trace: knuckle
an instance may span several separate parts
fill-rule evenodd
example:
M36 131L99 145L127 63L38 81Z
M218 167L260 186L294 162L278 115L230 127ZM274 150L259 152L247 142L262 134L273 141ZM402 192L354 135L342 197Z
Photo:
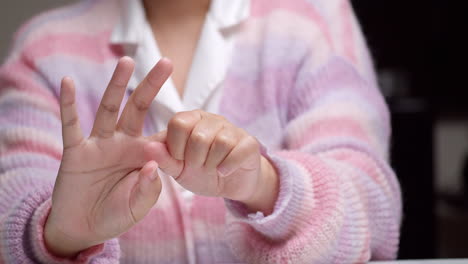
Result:
M230 149L235 147L236 143L234 139L234 138L231 137L225 134L221 134L223 135L219 135L216 140L216 143L223 148Z
M119 89L119 90L123 88L126 88L128 84L128 83L123 80L122 81L119 77L118 79L111 80L111 83L109 85L110 88Z
M71 99L71 100L62 101L61 104L63 108L70 108L75 107L75 99Z
M70 150L80 146L84 144L85 140L86 139L82 139L82 140L77 141L67 145L63 145L63 151L64 153Z
M226 120L223 116L208 112L201 110L195 110L200 116L202 118L206 118L211 119L217 121L226 121Z
M197 145L208 144L209 142L208 134L207 136L205 133L199 131L197 132L192 133L191 137L191 141Z
M224 116L220 115L213 114L214 118L215 118L220 121L227 122L227 120Z
M99 128L97 132L97 135L102 138L109 138L113 136L114 132L115 131L111 130Z
M119 127L119 130L123 132L124 134L134 137L138 136L140 133L139 129L137 129L133 127L127 126L123 126L125 127Z
M197 109L192 111L193 113L198 115L201 116L206 116L210 114L206 112L205 111L200 109Z
M65 121L64 124L65 127L70 127L74 126L78 124L78 117L76 116L70 119Z
M138 111L147 111L149 108L151 104L151 102L147 102L144 100L140 99L135 96L134 98L133 96L133 102L135 106Z
M191 128L191 123L187 117L188 116L184 113L178 113L173 117L169 123L168 127L173 129L182 130L187 130Z
M226 126L228 125L224 117L217 115L211 115L209 118L213 121L219 124L223 124L221 125Z
M106 111L107 112L111 113L115 113L119 111L119 106L118 106L114 104L104 103L102 104L101 105L102 109Z
M146 78L146 82L148 86L153 87L158 87L162 85L161 81L162 81L159 75L156 75L148 74Z

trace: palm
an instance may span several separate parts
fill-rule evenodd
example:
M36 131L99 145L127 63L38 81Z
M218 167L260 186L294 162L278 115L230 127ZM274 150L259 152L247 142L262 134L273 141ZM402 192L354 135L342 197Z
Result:
M140 216L134 216L130 203L132 196L132 191L138 181L138 172L144 165L141 155L144 142L125 135L117 135L110 139L87 141L82 144L64 152L63 159L59 174L61 176L57 183L60 187L59 191L70 192L70 190L84 190L74 203L81 206L80 210L72 209L66 215L72 215L78 212L82 215L74 215L77 223L67 222L71 225L69 230L75 230L77 235L90 236L96 233L105 240L116 236L122 231L126 230L139 220ZM61 200L57 199L54 204L60 207Z
M62 161L54 189L52 210L45 229L51 226L67 237L81 241L88 246L96 245L117 236L126 231L145 216L157 200L162 184L155 179L156 162L148 160L144 150L150 146L149 140L141 136L144 118L149 105L172 70L169 62L164 60L157 64L132 95L118 120L118 112L125 88L133 70L133 62L127 58L121 60L105 93L98 111L91 136L86 140L82 136L75 107L73 82L66 78L62 84L61 103L64 149Z

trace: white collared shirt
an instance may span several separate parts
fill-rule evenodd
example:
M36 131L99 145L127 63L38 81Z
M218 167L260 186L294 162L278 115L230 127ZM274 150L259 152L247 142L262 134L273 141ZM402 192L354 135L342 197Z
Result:
M168 122L175 113L197 109L201 109L208 112L217 113L221 94L220 88L230 61L236 30L230 30L248 17L250 9L249 0L212 0L211 4L204 23L185 86L183 99L181 99L171 78L165 83L156 98L151 111L156 111L156 115L151 115L159 131L166 129ZM154 37L153 31L146 18L144 7L141 0L120 0L121 10L121 18L114 29L111 38L111 43L123 45L126 55L133 57L136 63L135 72L129 84L129 89L133 90L162 56Z
M183 100L179 95L171 78L163 86L150 109L156 113L150 115L158 131L166 130L168 123L175 113L185 111L200 109L213 113L217 113L221 95L221 84L224 79L227 68L231 60L231 55L236 31L235 27L248 17L250 12L250 0L212 0L209 10L206 16L197 47L194 54L192 64L188 74L185 86ZM135 71L129 83L129 89L134 90L152 68L162 57L150 25L147 20L142 0L119 0L121 18L113 30L110 40L112 44L123 45L126 54L135 60ZM184 189L176 185L188 205L194 194Z

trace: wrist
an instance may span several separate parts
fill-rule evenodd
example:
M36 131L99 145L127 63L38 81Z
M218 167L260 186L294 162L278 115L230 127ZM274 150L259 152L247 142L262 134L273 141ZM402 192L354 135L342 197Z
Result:
M259 173L256 191L249 199L245 201L241 201L246 205L250 212L255 212L260 211L267 215L272 214L278 196L279 190L279 176L272 164L264 157L262 155L261 160L261 168Z
M73 258L79 254L82 251L94 246L92 243L89 243L72 238L62 231L55 226L52 222L48 220L45 225L44 230L44 242L47 249L51 253L55 256L63 258Z

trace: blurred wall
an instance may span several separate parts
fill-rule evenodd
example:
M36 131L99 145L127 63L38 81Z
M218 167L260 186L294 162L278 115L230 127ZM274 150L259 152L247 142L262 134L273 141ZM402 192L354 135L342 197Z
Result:
M435 183L436 191L441 194L462 195L464 185L462 176L463 174L464 163L468 154L468 122L466 117L450 117L452 118L444 117L439 119L435 126L435 155L436 174Z
M11 44L12 36L19 26L34 15L42 11L72 2L72 0L42 0L38 1L24 0L17 0L13 1L2 1L0 12L0 60L3 62L8 53Z

